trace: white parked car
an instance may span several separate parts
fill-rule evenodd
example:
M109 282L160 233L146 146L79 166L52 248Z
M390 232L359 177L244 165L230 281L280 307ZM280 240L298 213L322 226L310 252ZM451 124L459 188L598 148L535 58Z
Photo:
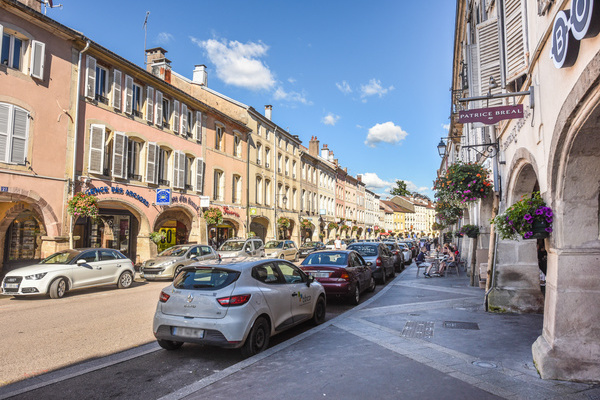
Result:
M245 239L241 238L233 238L226 241L218 248L218 253L221 258L250 257L265 257L265 251L262 239L254 237L254 238Z
M96 286L116 284L120 288L129 288L133 281L135 271L132 261L117 250L100 248L66 250L54 253L37 264L16 269L7 273L2 282L2 295L17 296L47 294L52 298L62 298L66 292L71 290Z
M283 260L268 260L257 258L237 258L229 260L204 262L192 264L184 268L171 285L162 290L153 320L153 332L160 346L168 350L179 349L185 341L231 348L241 348L243 356L251 356L268 348L270 337L288 328L309 320L317 324L324 322L326 310L326 298L323 286L290 262Z

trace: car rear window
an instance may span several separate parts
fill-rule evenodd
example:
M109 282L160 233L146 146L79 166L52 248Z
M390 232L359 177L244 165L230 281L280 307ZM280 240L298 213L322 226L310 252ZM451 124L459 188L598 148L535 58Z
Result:
M352 250L357 251L360 255L365 256L373 256L377 255L377 246L369 245L356 245L354 244L350 246L349 245L348 250Z
M173 285L176 289L199 290L217 290L225 287L231 284L237 280L241 272L218 268L206 267L200 267L202 268L188 269L183 270L174 280Z
M348 253L338 253L322 252L317 253L312 253L303 261L301 265L347 265Z

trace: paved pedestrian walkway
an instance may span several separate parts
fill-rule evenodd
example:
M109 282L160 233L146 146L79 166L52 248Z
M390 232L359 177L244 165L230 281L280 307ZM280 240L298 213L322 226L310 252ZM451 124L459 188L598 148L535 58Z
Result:
M426 279L421 275L417 277L414 264L372 298L340 316L277 346L173 393L162 399L257 399L274 398L297 399L467 399L600 399L600 387L581 383L541 380L532 361L531 346L542 331L543 315L491 314L483 310L483 289L468 287L469 279L465 275Z

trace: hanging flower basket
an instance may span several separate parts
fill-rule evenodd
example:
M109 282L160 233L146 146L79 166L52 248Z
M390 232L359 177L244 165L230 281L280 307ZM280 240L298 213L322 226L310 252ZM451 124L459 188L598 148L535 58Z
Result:
M449 167L445 175L437 178L434 182L434 188L437 198L443 201L465 203L477 201L478 199L485 198L493 192L493 184L489 178L491 172L478 163L468 163L456 162Z
M508 208L504 213L498 215L491 221L495 226L495 228L502 239L509 239L516 240L521 237L524 239L542 239L548 237L552 231L553 213L551 208L547 207L539 192L534 192L530 195L524 195L522 199Z
M97 197L80 192L74 195L68 202L67 212L76 218L81 217L89 217L94 219L98 218Z
M150 233L150 237L151 241L158 245L163 239L166 239L166 236L164 232L160 231L156 232L152 232Z
M437 213L437 218L442 226L448 226L452 225L457 222L459 218L463 216L464 210L458 206L454 203L446 201L439 201L436 203L435 210Z
M328 225L328 229L331 230L335 230L339 228L338 224L334 222L330 222Z
M349 227L347 225L343 225L340 227L340 231L343 232L347 230L348 230Z
M290 226L290 222L289 218L285 217L279 217L277 221L277 225L281 228L287 228Z
M209 209L204 212L204 219L206 220L206 224L209 225L217 225L222 223L223 221L223 216L222 211L218 208L214 207L210 207Z
M444 229L444 226L436 222L434 222L431 227L432 230L434 231L438 231Z
M312 225L311 221L310 221L307 219L303 219L300 221L300 225L302 229L310 229Z
M465 235L470 238L475 238L479 235L480 231L478 226L470 224L465 224L467 225L463 225L457 233L457 236L459 232L463 237Z
M358 226L354 226L351 228L352 232L354 232L358 230Z

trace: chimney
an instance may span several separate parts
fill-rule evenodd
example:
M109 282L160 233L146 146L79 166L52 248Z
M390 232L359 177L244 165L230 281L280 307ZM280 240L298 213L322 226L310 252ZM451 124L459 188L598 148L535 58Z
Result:
M265 108L265 117L269 120L273 119L272 118L272 105L266 105Z
M206 66L201 64L202 65L196 65L193 72L193 83L197 84L201 86L207 86L207 75Z
M159 47L146 50L146 59L147 57L146 69L154 75L162 79L168 83L171 83L171 61L167 59L165 55L167 51L160 47Z
M38 0L19 0L19 2L32 9L40 13L41 13L41 7L42 3Z
M362 182L362 175L357 175L357 180L360 182Z
M310 141L309 144L309 154L314 157L317 157L319 152L319 142L316 136L312 136Z
M321 157L326 160L329 160L329 152L328 145L324 143L323 148L321 151Z

